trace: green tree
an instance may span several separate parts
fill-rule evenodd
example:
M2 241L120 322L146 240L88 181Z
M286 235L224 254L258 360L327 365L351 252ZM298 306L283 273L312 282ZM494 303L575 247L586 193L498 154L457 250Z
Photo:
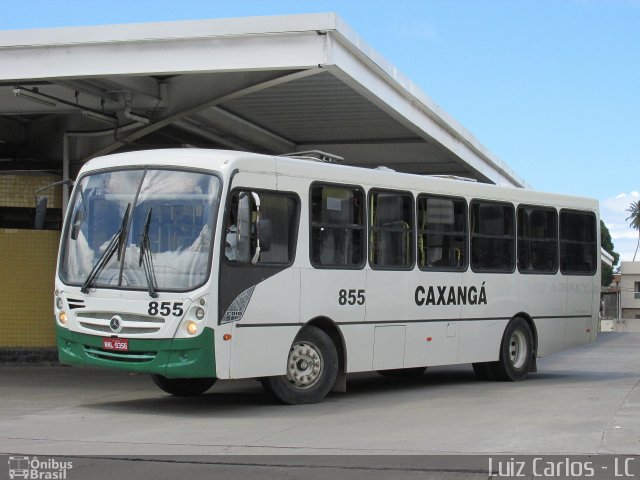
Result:
M620 255L614 251L614 247L610 232L602 220L600 220L601 234L601 245L603 249L613 256L613 263L614 267L618 263ZM603 264L601 271L601 286L609 286L613 279L613 268Z
M625 220L629 221L630 226L638 231L638 241L635 253L634 254L633 261L635 261L636 255L638 251L638 247L640 246L640 200L631 202L631 203L626 210L631 215Z

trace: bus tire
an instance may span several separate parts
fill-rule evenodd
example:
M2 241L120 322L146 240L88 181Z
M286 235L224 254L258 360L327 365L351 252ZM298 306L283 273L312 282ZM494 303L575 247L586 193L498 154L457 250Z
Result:
M377 371L380 375L388 377L405 378L418 378L423 376L427 368L428 367L414 367L410 368L405 368L382 370Z
M338 356L335 346L330 338L323 330L313 326L307 326L300 331L291 346L287 360L287 373L281 376L267 377L264 382L265 389L283 403L288 404L302 404L315 403L323 399L334 386L338 373Z
M214 385L217 379L215 378L197 378L169 379L160 375L152 374L151 377L155 384L163 391L172 395L180 397L186 397L197 396L205 392Z
M530 370L534 353L533 348L533 340L531 330L527 322L519 316L510 321L503 335L500 352L500 357L499 361L490 363L490 372L497 380L506 381L520 381L526 378Z

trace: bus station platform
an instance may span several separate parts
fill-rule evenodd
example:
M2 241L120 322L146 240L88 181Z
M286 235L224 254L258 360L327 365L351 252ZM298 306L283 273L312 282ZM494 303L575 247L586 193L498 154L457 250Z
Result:
M332 393L319 404L290 406L276 404L263 391L258 381L220 381L206 394L197 398L174 398L159 391L148 377L109 371L53 366L0 366L1 403L0 414L0 455L54 455L74 457L79 469L101 468L105 476L138 471L144 465L156 472L182 467L228 473L231 465L246 465L241 478L259 478L259 468L268 468L270 462L283 478L294 478L300 469L322 462L353 465L344 478L366 478L385 455L558 455L639 454L640 446L640 333L601 333L595 343L538 360L538 371L523 382L509 383L479 381L469 365L430 368L423 378L410 380L383 377L373 373L349 375L347 393ZM442 468L443 478L488 478L479 471ZM395 478L413 478L418 470L397 466ZM326 478L320 469L307 478ZM98 472L91 471L91 478L102 478Z

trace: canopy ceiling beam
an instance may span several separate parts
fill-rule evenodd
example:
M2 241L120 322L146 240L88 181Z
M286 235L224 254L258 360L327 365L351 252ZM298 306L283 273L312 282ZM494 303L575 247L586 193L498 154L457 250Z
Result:
M209 100L171 114L163 112L160 116L155 118L153 122L133 132L90 155L86 160L111 153L119 148L163 127L167 126L181 119L198 113L205 109L217 106L226 102L252 94L275 86L280 85L323 72L324 70L318 67L284 75L276 78L261 82Z
M215 106L198 113L197 117L207 122L214 127L226 131L236 136L243 138L252 143L260 146L273 153L286 153L295 151L296 144L290 140L279 135L257 124L229 112L223 108Z

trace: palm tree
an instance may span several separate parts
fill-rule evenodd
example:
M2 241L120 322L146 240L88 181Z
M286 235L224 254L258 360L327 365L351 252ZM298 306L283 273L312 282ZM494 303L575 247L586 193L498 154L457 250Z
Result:
M640 246L640 200L632 202L626 210L631 215L625 220L630 221L630 227L638 230L638 243L634 254L633 261L635 261L636 255Z

